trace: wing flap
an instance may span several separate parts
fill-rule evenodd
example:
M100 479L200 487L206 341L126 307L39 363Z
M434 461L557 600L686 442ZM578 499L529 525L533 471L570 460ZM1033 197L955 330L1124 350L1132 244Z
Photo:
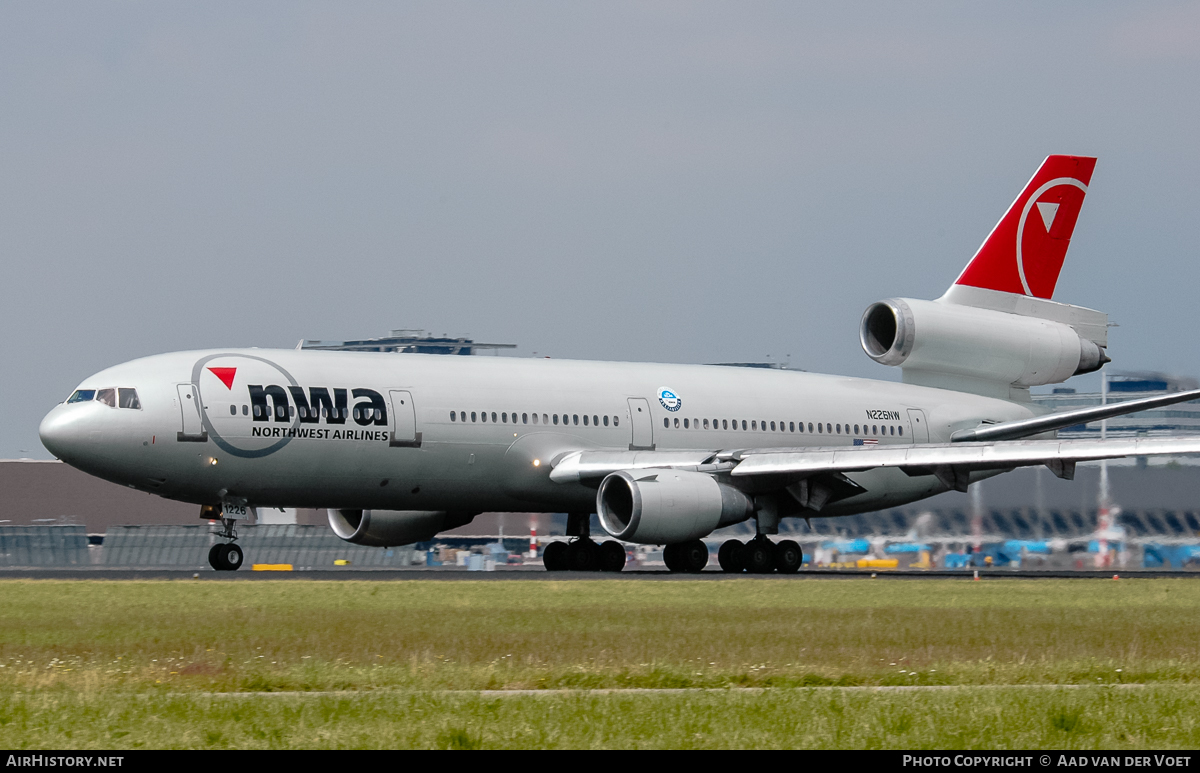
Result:
M557 484L602 478L615 471L654 468L695 469L705 466L718 452L712 450L681 451L579 451L570 453L554 461L549 478Z

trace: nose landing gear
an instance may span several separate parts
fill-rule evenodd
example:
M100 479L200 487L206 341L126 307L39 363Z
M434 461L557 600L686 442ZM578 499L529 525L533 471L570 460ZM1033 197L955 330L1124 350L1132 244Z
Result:
M223 509L214 506L206 505L201 508L201 518L211 520L219 520L221 524L221 530L213 533L220 538L229 541L216 544L211 547L208 556L209 562L213 569L219 571L235 571L242 565L244 556L242 549L236 544L237 534L235 528L236 518L227 517Z
M221 498L221 505L201 505L200 518L211 521L219 520L221 529L213 534L226 542L214 545L210 549L208 557L210 565L217 571L236 571L242 564L244 555L240 546L236 545L237 535L235 527L237 519L244 519L255 515L254 508L247 506L245 499L231 499L226 497L227 492L224 488L218 493Z
M233 543L219 543L211 547L208 558L210 564L216 571L236 571L243 563L243 554L239 545Z

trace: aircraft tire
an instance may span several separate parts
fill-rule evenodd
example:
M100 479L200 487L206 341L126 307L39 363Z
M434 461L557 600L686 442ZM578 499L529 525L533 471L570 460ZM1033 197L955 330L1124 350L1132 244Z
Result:
M208 554L208 560L212 569L219 571L223 570L223 561L220 556L220 552L226 543L217 543L212 546Z
M622 571L626 563L626 555L624 547L619 543L613 540L608 540L601 544L599 548L599 566L601 571L612 572L618 572Z
M682 570L677 556L678 552L678 544L664 545L663 554L663 561L669 571L673 572L677 572Z
M599 555L600 551L595 542L585 538L568 544L566 557L568 568L573 571L597 571L600 567Z
M730 539L722 544L718 552L718 562L722 570L727 573L739 573L745 570L744 552L745 546L740 540Z
M227 543L223 557L226 570L231 571L235 571L240 568L243 562L244 556L242 549L235 543Z
M550 542L543 550L543 560L544 566L547 571L566 571L569 567L567 561L567 553L568 547L565 543L559 542Z
M775 569L782 574L795 574L800 568L803 561L803 553L799 544L791 540L783 540L775 545Z
M690 573L699 573L706 567L709 561L709 551L707 545L699 539L680 544L677 548L677 559L681 565L681 570Z
M747 572L754 574L764 574L771 573L775 567L774 545L770 540L760 536L747 543L743 553Z

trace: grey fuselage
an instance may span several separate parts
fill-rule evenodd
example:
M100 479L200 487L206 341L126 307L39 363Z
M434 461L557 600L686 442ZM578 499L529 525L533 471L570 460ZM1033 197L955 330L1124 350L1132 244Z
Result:
M954 430L1035 415L1031 405L922 386L792 371L732 367L483 357L248 349L183 352L152 356L112 367L86 379L79 389L136 388L139 407L111 407L96 400L57 405L44 419L40 431L46 447L65 462L101 478L177 500L210 505L232 497L254 506L458 511L593 512L595 485L552 482L548 476L557 457L578 450L713 450L827 447L945 442ZM917 500L947 490L932 474L912 477L891 468L849 475L867 491L827 506L821 516L863 512Z

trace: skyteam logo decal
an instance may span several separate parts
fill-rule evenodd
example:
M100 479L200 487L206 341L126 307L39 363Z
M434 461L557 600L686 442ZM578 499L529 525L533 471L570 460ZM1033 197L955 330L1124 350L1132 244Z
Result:
M670 389L663 387L658 390L657 394L660 404L669 411L674 412L679 411L682 405L681 399Z

